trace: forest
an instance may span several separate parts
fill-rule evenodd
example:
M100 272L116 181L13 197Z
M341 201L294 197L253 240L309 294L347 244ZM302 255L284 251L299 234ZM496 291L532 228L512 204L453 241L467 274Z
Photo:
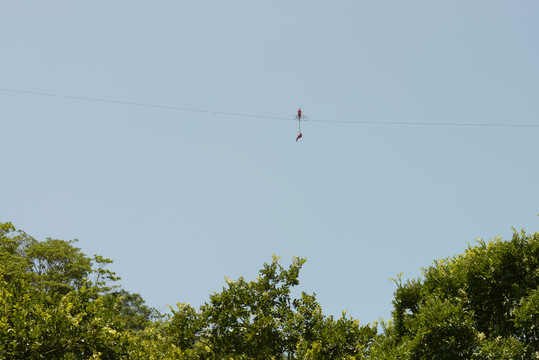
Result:
M539 359L539 234L514 230L511 240L494 239L470 245L462 254L435 261L423 270L421 278L405 280L396 276L391 319L372 324L363 324L343 312L341 317L325 316L315 294L302 293L293 299L291 290L300 284L300 271L306 259L296 258L287 266L280 265L277 255L262 266L255 280L225 278L226 286L209 295L209 300L197 309L180 302L165 315L148 306L139 294L128 292L119 285L119 278L109 267L113 261L98 255L86 256L73 240L48 239L39 241L8 222L0 224L0 359Z

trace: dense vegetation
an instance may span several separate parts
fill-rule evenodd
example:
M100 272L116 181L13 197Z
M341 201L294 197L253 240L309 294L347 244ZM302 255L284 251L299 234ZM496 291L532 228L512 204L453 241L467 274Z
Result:
M423 279L409 280L403 283L400 278L396 280L397 287L394 300L393 320L387 327L383 335L378 337L374 346L377 359L539 359L539 233L530 234L514 232L511 241L503 241L499 238L489 242L481 241L475 246L470 246L463 254L435 262L423 271Z
M305 260L296 257L287 268L280 265L277 257L263 267L254 281L226 279L226 286L211 295L207 303L197 309L180 303L165 316L146 306L140 295L130 293L116 284L120 278L106 268L112 261L99 256L88 257L71 241L48 239L41 243L8 223L0 223L0 359L539 359L539 234L514 233L510 241L496 240L471 246L461 255L435 262L423 271L423 278L404 281L397 279L392 320L381 324L382 332L377 332L377 324L360 325L359 321L342 314L339 318L324 315L315 295L303 293L299 298L291 298L291 289L299 284L299 273Z

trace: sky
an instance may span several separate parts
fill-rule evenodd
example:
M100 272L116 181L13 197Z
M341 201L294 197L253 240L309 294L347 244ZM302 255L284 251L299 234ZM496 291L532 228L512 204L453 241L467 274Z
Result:
M539 112L538 21L539 1L472 1L246 1L99 0L89 1L0 0L0 222L11 222L37 239L79 239L78 245L86 255L98 254L115 260L110 269L121 276L123 289L141 294L148 304L162 311L181 302L197 307L226 285L224 277L253 279L275 253L286 268L294 256L306 258L297 291L315 292L325 314L339 316L344 309L363 324L390 317L395 284L390 279L403 272L403 279L415 278L435 260L461 253L478 238L511 237L511 227L538 232L539 214ZM309 121L302 123L303 137L296 143L298 124L293 117L300 106Z

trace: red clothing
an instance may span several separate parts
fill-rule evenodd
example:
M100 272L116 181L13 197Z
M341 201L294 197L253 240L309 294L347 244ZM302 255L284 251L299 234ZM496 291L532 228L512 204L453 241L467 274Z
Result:
M300 131L298 135L297 136L296 141L297 143L298 139L302 138L302 134Z

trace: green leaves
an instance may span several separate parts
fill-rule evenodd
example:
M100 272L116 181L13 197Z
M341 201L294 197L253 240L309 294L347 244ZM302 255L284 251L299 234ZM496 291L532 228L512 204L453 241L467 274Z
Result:
M73 245L75 241L68 241L48 239L40 243L23 232L16 230L12 224L0 224L0 336L0 358L33 359L68 359L97 357L103 359L127 358L134 337L124 329L142 328L150 323L146 318L148 309L144 307L142 299L126 292L117 297L104 292L110 288L103 287L105 280L114 280L113 274L102 267L112 261L99 257L94 258L94 262ZM91 282L88 278L92 273L102 277L103 281ZM91 266L95 263L101 267L95 269Z
M49 359L121 359L476 359L534 359L539 352L539 234L514 233L510 242L497 238L490 242L480 241L460 255L437 261L423 270L422 278L403 281L400 275L396 279L393 320L382 324L383 334L377 334L377 324L363 326L344 312L337 318L324 315L315 295L302 292L300 298L292 298L292 289L299 284L299 273L306 260L294 257L289 267L281 266L276 256L262 267L255 280L225 278L225 286L198 309L179 303L167 317L146 306L142 297L124 290L113 284L120 278L107 268L113 261L97 255L88 257L71 241L49 239L40 243L9 223L0 224L0 358Z
M199 316L203 324L199 332L205 344L216 354L233 356L242 355L252 358L266 359L282 355L286 351L293 351L294 345L290 343L290 337L286 330L286 325L292 314L290 294L292 286L299 284L298 278L300 269L306 260L295 257L289 269L284 269L278 262L278 258L274 256L272 263L264 265L255 281L248 282L242 277L235 281L227 280L227 285L221 293L215 293L210 296L210 301L201 307Z
M74 289L78 289L84 284L85 280L92 271L91 264L91 260L81 253L80 249L73 246L76 241L68 241L48 239L44 242L37 242L27 249L26 256L30 264L30 272L34 274L35 278L46 291L60 292L64 294Z
M193 358L226 359L288 359L303 358L322 359L356 357L360 358L366 354L370 343L376 333L375 327L366 326L361 327L358 321L344 316L336 321L331 317L324 316L315 296L302 293L301 299L291 299L291 288L299 284L299 272L306 259L294 258L287 270L278 263L279 257L273 256L272 262L264 265L255 281L247 281L242 277L234 281L226 278L226 285L221 292L212 294L209 302L203 305L198 311L185 304L178 304L178 309L174 310L168 330L179 348Z
M461 255L435 262L423 271L423 279L412 280L405 283L398 281L394 300L393 325L386 330L387 337L377 342L378 349L386 348L399 356L395 358L425 359L468 359L529 358L538 351L538 328L539 298L537 290L539 286L539 233L531 234L515 231L510 241L502 241L499 237L489 242L479 240L477 245L471 246Z

